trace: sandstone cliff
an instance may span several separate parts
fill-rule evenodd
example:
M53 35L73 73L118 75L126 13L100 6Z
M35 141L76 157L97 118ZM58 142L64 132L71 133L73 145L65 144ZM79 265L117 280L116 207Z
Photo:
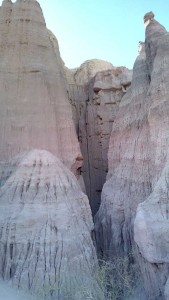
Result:
M169 130L168 113L169 94L168 85L169 78L168 74L169 56L169 35L163 26L154 20L154 13L147 13L144 19L146 27L146 36L145 45L141 43L140 53L135 63L133 73L133 78L131 86L127 93L122 100L114 123L110 141L108 158L109 162L109 172L107 177L107 181L103 189L101 206L96 218L96 230L98 245L98 249L101 254L111 258L114 255L133 253L134 257L140 264L148 299L165 299L164 292L164 286L166 284L165 295L167 296L168 287L166 283L169 273L168 272L168 247L167 243L168 213L168 145L168 134ZM134 223L135 225L135 238L136 244L134 241Z

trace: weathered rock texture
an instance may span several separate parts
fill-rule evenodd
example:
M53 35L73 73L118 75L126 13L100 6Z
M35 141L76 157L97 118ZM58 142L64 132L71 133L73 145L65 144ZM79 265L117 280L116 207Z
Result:
M47 30L40 6L36 0L17 0L15 4L8 0L4 0L0 12L0 91L1 89L0 104L1 108L0 113L1 126L0 127L0 161L7 162L14 156L21 152L36 148L48 150L62 160L75 173L78 168L82 165L82 158L72 119L71 107L68 100L65 79L57 43L55 41L51 33Z
M63 64L60 57L57 41L51 32L47 30L40 6L36 0L17 0L14 4L9 0L4 0L0 9L0 113L0 213L0 277L11 282L15 287L28 290L40 296L40 298L61 300L68 299L84 299L92 295L97 299L103 299L96 283L92 276L94 267L97 263L96 254L91 237L93 226L91 213L87 197L82 192L77 180L83 160L78 141L72 116L72 112L67 93L67 86Z
M103 185L105 183L108 167L108 161L107 157L109 140L113 123L121 100L131 82L132 72L123 67L115 68L109 63L97 60L84 62L79 69L73 71L70 76L70 70L66 72L69 85L69 97L72 105L74 120L84 160L84 164L82 168L82 173L85 181L86 191L90 201L93 214L97 213L100 203L100 197Z
M169 34L162 25L153 19L153 14L149 13L149 18L146 29L146 50L147 64L151 80L147 99L151 104L148 114L148 119L150 128L150 132L152 147L151 151L152 155L151 161L152 161L153 178L152 183L153 189L152 193L143 204L139 205L135 222L135 240L137 243L142 256L145 260L144 266L145 270L143 270L147 289L151 297L155 299L168 299L168 290L169 264L168 257L169 253L168 240L168 214L169 196L168 198L169 187L168 183L169 177L168 165L169 161L169 133L169 120L168 116L169 106L169 91L168 87L169 83ZM145 241L145 237L142 233L144 229L147 236L147 240L143 248L143 241ZM165 296L164 295L164 286L166 283Z
M154 16L152 12L147 14L144 19L146 27L146 33L145 50L144 44L140 44L142 49L135 63L133 73L133 80L130 88L122 100L114 123L110 141L108 158L109 162L109 172L107 177L107 181L103 189L101 206L96 218L96 228L98 247L101 254L109 257L133 251L135 257L140 263L148 299L164 299L164 288L169 274L168 257L169 250L168 243L168 177L169 120L168 115L169 103L169 35L163 26L154 20ZM137 249L134 239L134 220L135 220L135 239L139 247ZM165 292L167 295L167 284ZM137 209L137 218L135 219Z
M106 61L95 59L91 60L89 60L84 62L79 68L72 70L74 80L77 85L84 85L89 83L89 82L96 74L98 72L106 70L113 69L113 68L112 64Z
M149 293L150 299L169 299L168 289L168 283L166 284L166 282L169 276L169 210L169 170L167 165L164 169L158 181L154 187L153 191L148 198L144 202L139 205L134 225L134 234L135 240L139 248L141 255L140 261L142 265L142 271L145 278L145 286ZM164 297L164 286L166 285L165 292L168 296Z
M149 80L147 74L147 65L146 67L144 44L140 53L135 63L133 71L133 78L131 86L126 94L120 104L119 110L116 116L110 140L108 157L109 159L109 171L106 183L103 190L101 206L97 216L97 233L100 240L100 250L106 255L116 252L117 254L123 252L124 248L127 249L131 244L131 236L130 232L132 227L130 223L133 213L135 217L135 211L144 194L149 195L151 187L149 183L150 180L148 176L144 187L145 176L149 169L149 162L150 158L148 155L149 148L148 139L149 131L147 119L147 109L146 95L149 84Z
M20 289L30 290L40 296L46 295L47 299L87 299L87 296L93 295L98 299L102 299L96 283L92 277L94 269L97 265L96 252L91 237L93 229L93 225L90 208L87 197L82 193L79 185L73 174L54 156L46 151L38 150L34 150L26 153L17 158L18 163L15 172L13 172L0 191L0 276L5 280L11 280L13 285Z

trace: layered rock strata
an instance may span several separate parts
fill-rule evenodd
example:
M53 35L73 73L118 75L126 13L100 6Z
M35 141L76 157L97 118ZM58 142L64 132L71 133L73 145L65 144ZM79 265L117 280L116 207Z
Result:
M96 230L101 252L108 257L115 253L118 254L130 249L133 242L131 221L135 215L136 209L140 201L148 195L151 191L151 174L149 171L149 163L151 156L148 139L149 135L149 128L147 118L147 108L146 95L149 85L149 80L147 74L147 68L144 44L142 48L133 68L133 78L131 86L126 94L121 101L118 112L114 121L112 133L110 138L108 158L109 166L109 171L106 182L103 189L101 206L96 218Z
M0 113L1 124L0 129L0 248L0 277L20 289L28 290L35 294L36 299L56 299L61 300L70 299L82 299L92 296L98 299L103 299L93 275L93 271L97 263L96 253L92 240L93 222L87 197L82 192L77 180L83 161L72 116L72 112L67 93L67 86L63 64L60 57L57 41L51 32L47 30L41 9L37 1L33 0L17 0L14 4L9 0L4 0L0 9L0 88L1 92L0 101L1 108Z
M15 170L0 190L0 276L5 280L11 281L13 285L18 288L30 291L40 297L40 299L86 299L92 295L98 299L103 299L96 282L93 278L94 270L97 266L97 261L95 249L91 238L93 227L91 213L87 197L82 193L79 185L74 175L62 164L60 160L47 151L37 150L33 150L24 154L17 158L18 164Z
M72 71L72 76L66 71L69 84L69 96L71 103L77 132L84 160L84 164L81 170L84 178L87 194L89 198L93 214L97 213L100 203L100 197L103 185L106 179L108 168L108 161L107 157L109 140L113 123L118 110L119 104L128 87L130 86L132 76L132 72L123 67L115 68L109 63L97 60L94 60L85 62L79 69Z
M40 7L37 1L33 0L17 0L14 4L9 0L4 0L0 10L0 88L1 92L0 103L1 108L0 113L1 124L0 131L0 161L4 163L9 161L13 157L19 153L30 150L35 148L48 150L59 158L75 173L77 169L81 167L82 163L82 158L74 127L71 108L68 99L65 79L57 43L55 42L51 33L47 30L44 18Z
M117 115L114 123L110 141L108 158L109 162L109 172L107 177L107 181L103 189L101 206L96 218L96 231L99 251L102 255L110 257L121 254L133 252L134 256L140 264L148 299L165 299L164 292L164 287L166 283L165 295L167 295L168 262L167 259L169 250L167 244L168 212L168 174L167 170L168 160L168 147L169 141L168 136L169 128L168 113L169 93L168 86L169 76L168 72L169 58L169 35L163 26L154 20L154 14L151 12L145 15L146 32L145 49L143 44L140 45L142 49L134 65L133 76L131 87L121 101ZM136 244L134 241L134 220L135 220L135 238ZM135 219L137 209L137 218Z
M151 195L138 207L135 223L135 240L138 245L141 256L144 261L142 273L143 272L146 287L150 296L154 299L169 299L168 292L169 264L168 257L169 249L167 239L168 241L168 207L169 201L168 194L169 188L168 181L169 175L168 168L169 154L168 150L169 140L169 120L168 116L169 104L169 91L168 87L169 81L169 34L164 27L155 20L152 11L145 16L146 34L146 54L150 80L150 86L148 91L147 100L151 103L150 108L148 113L148 117L152 147L152 158L153 178L152 182L153 190Z

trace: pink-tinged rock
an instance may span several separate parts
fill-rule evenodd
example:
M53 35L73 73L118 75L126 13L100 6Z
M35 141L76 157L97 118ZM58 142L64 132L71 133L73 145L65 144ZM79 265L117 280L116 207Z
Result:
M0 88L1 92L0 103L1 108L0 113L1 126L0 127L0 161L7 162L13 157L21 152L30 150L35 148L48 150L60 159L75 173L79 166L79 157L81 157L80 168L82 164L82 158L73 123L71 107L68 100L65 78L58 48L53 41L52 35L46 27L45 21L39 3L34 0L18 0L14 3L8 0L4 0L0 10Z
M169 166L167 165L164 169L159 179L154 188L152 194L144 202L139 205L137 209L137 213L134 224L134 237L137 244L142 255L148 262L157 264L164 263L169 263L169 251L168 247L169 239L169 211L168 192L169 184L168 180L169 176Z
M83 194L79 185L74 175L63 164L60 160L47 151L38 150L34 150L23 154L17 158L17 167L0 190L0 276L5 280L11 282L14 287L28 291L38 296L42 296L46 295L47 299L68 299L86 299L87 296L92 295L98 299L103 300L102 296L94 276L94 271L97 266L97 261L95 249L91 237L93 229L93 224L90 207L87 197Z
M112 255L118 255L125 252L130 252L133 244L132 230L132 224L134 219L137 206L146 195L149 195L151 188L149 165L151 154L149 147L149 130L147 118L147 109L146 94L149 84L148 78L146 72L147 69L144 45L135 63L133 71L133 79L131 85L126 94L122 99L120 103L119 109L116 115L110 139L108 156L109 170L106 183L103 188L101 205L99 211L96 216L96 231L98 243L98 249L100 253L111 258Z
M132 71L124 67L114 67L108 62L97 60L92 60L86 62L74 71L66 70L67 78L69 85L69 97L72 107L74 119L83 157L84 157L84 164L82 168L82 173L84 178L87 194L89 198L92 210L94 216L99 207L100 203L102 187L105 182L108 169L108 146L113 123L117 113L120 101L130 85L132 76ZM70 76L70 71L73 74Z
M120 104L119 110L114 123L110 141L108 157L109 161L109 172L107 177L107 181L103 189L101 206L96 218L96 229L99 251L110 258L115 255L133 253L134 258L139 262L144 280L144 284L147 294L148 299L161 300L165 299L164 288L169 276L168 265L168 216L168 175L169 117L169 35L165 28L155 20L152 12L145 16L146 24L146 32L145 51L142 42L140 45L142 49L135 63L131 87L123 98ZM134 224L135 226L135 242L134 239Z

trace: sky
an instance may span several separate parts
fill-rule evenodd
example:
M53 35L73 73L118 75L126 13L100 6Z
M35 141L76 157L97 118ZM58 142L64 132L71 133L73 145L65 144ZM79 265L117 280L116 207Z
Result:
M143 15L149 11L154 11L156 20L160 22L169 32L169 0L38 0L43 10L47 26L55 35L58 39L61 55L61 56L67 67L72 68L80 66L84 61L97 58L111 62L115 66L125 66L131 69L137 56L138 50L138 41L145 41L145 33L143 21Z

